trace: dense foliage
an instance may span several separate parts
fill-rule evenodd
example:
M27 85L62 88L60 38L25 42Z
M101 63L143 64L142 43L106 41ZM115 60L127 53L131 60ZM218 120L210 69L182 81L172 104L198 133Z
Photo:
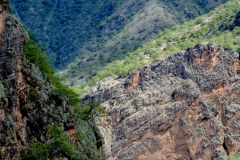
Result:
M43 160L47 160L49 156L49 153L47 148L46 145L40 142L36 142L38 143L34 143L28 146L22 155L22 160L30 160L34 159Z
M172 1L166 0L118 0L116 1L102 0L43 0L39 1L33 0L11 0L15 13L21 20L25 27L33 33L37 41L41 42L46 49L46 52L53 66L58 69L64 69L64 72L59 71L58 75L66 79L65 84L73 86L82 82L86 79L93 76L107 64L120 59L121 60L126 56L127 52L137 49L140 45L153 37L164 28L172 26L177 23L181 23L207 12L212 8L226 1L227 0L186 0L177 0Z
M68 87L61 83L61 81L58 77L54 75L54 72L50 65L49 59L48 59L44 53L44 48L38 43L34 40L32 35L30 34L29 33L30 37L29 39L24 45L23 51L24 49L25 62L23 63L27 63L27 61L29 61L38 67L45 77L46 78L50 80L54 87L52 90L52 93L57 95L61 97L62 99L67 100L70 104L70 105L74 106L78 105L80 101L79 96L75 93Z
M90 121L95 115L100 115L103 111L99 103L95 102L88 104L80 104L81 100L77 94L73 92L73 90L61 83L60 79L56 76L51 68L48 58L44 54L44 50L42 46L34 40L31 34L29 40L25 43L24 48L24 64L26 68L33 64L43 73L44 79L51 83L52 87L51 93L55 98L55 96L59 97L73 107L74 112L77 123L75 124L76 134L76 142L74 143L71 142L69 136L63 132L63 128L56 125L51 125L47 127L48 133L47 139L49 139L46 143L38 142L32 144L26 148L22 155L22 159L28 160L29 159L45 160L46 159L54 159L62 157L69 159L80 159L85 160L90 158L93 159L98 159L99 156L96 144L96 139L95 134L92 127L86 122L82 120ZM30 87L29 92L31 93L27 98L37 99L33 96L36 92L36 88ZM45 110L49 110L46 107ZM58 113L61 114L61 112Z
M77 118L78 118L82 119L86 121L90 121L93 120L94 117L99 116L105 114L106 114L104 109L102 107L99 102L98 102L92 101L94 102L91 102L87 104L82 104L81 107L76 107L75 109L75 113L79 113L77 114Z
M85 92L88 88L90 86L94 85L99 82L104 81L110 78L117 78L122 76L126 76L131 71L162 57L171 53L188 48L188 47L192 47L200 43L211 42L217 43L227 48L231 48L233 51L240 51L239 47L240 41L240 25L237 23L239 7L239 1L231 0L228 2L213 10L209 13L205 15L199 17L194 20L187 22L182 25L178 25L174 26L170 29L164 29L164 31L159 33L157 37L153 40L146 43L133 52L129 52L123 60L115 61L110 63L106 66L87 82L73 88L80 94Z
M49 159L51 160L55 158L60 158L75 159L79 159L80 155L79 151L78 150L77 145L71 142L69 136L65 133L64 133L63 129L56 125L50 125L46 128L50 131L48 137L49 141L48 142L44 144L40 142L34 143L28 146L24 151L21 157L24 160L34 160L32 159L39 160L45 160Z

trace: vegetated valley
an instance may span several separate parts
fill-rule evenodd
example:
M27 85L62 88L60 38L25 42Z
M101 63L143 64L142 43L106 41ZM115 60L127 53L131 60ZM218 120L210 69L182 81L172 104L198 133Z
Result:
M176 1L162 0L119 0L117 1L109 0L28 0L24 1L20 0L10 0L14 11L23 24L34 36L37 41L42 43L46 50L46 53L50 59L51 63L57 70L58 74L61 78L65 79L64 83L70 86L75 86L84 82L88 79L93 76L107 64L114 61L123 59L127 53L136 49L143 43L157 35L162 29L187 21L207 12L227 0L180 0Z
M239 159L240 143L239 117L240 111L240 70L239 66L240 38L240 0L230 0L211 11L214 7L225 1L182 1L121 1L112 3L108 1L86 1L82 0L70 1L59 0L53 1L22 1L12 0L12 7L8 0L0 0L0 132L0 159L46 160L51 159L78 159L137 160L154 159L158 160L177 159L216 159L220 160ZM58 69L67 69L56 74L71 80L77 77L74 90L61 83L61 79L54 74L51 64ZM210 10L210 12L195 19L178 25L173 25L188 20ZM87 75L78 82L79 77L88 72L95 72ZM159 15L163 23L154 23ZM117 52L112 50L113 46L119 47ZM82 24L82 28L77 28L78 24ZM124 49L124 43L130 44ZM95 60L86 60L95 56ZM29 29L32 33L27 32L25 28ZM57 16L57 21L51 20ZM93 66L89 71L87 66ZM101 45L98 49L95 45ZM72 71L77 72L75 76ZM78 68L73 68L77 64ZM49 60L44 53L51 59Z

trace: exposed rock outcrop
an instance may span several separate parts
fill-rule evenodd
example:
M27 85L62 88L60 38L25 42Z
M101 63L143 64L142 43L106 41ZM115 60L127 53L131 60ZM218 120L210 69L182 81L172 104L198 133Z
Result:
M39 69L32 64L23 64L24 59L23 52L23 44L27 39L27 34L19 26L18 22L10 12L8 1L0 1L1 14L0 17L1 40L0 53L1 51L0 60L0 80L1 78L0 87L1 96L0 115L0 145L1 157L4 159L17 159L20 155L20 151L29 144L37 140L42 141L47 141L45 127L49 124L54 123L62 125L67 130L74 129L75 125L75 119L70 106L65 104L64 109L60 108L65 102L58 97L54 97L50 92L53 86L43 76Z
M87 123L81 120L76 120L72 109L68 102L52 92L53 87L49 80L45 77L37 67L24 58L23 51L24 42L28 39L28 35L11 13L8 0L0 0L0 159L19 159L22 150L26 148L29 144L40 141L40 142L44 143L48 141L47 130L46 128L48 124L56 124L62 127L71 138L72 142L77 143L81 151L83 159L94 157L98 157L95 135ZM80 134L85 141L77 142L76 137L76 133ZM87 157L83 146L89 146L90 148Z
M240 130L239 126L240 118L240 89L239 64L239 53L234 53L215 44L205 44L172 54L141 69L134 71L131 75L126 78L108 82L97 87L95 91L91 91L85 96L84 101L88 101L93 99L100 102L109 112L107 117L96 119L96 122L103 136L104 142L103 149L106 159L118 159L125 160L136 159L140 160L151 159L151 160L182 159L188 160L193 159L202 159L206 160L215 158L220 159L229 154L235 154L240 152Z

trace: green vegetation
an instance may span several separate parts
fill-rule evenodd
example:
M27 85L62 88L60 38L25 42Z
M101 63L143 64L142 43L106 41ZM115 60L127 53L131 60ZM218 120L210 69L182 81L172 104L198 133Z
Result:
M54 87L52 90L52 94L58 95L59 96L64 100L68 101L69 102L71 106L75 106L79 104L80 100L78 95L75 93L68 87L61 83L61 81L58 77L54 75L54 72L50 65L50 63L48 59L44 53L44 48L40 44L36 42L31 34L29 34L29 39L24 45L24 49L23 47L25 59L24 64L26 64L29 62L28 61L32 63L38 67L43 74L45 78L46 78L51 81L51 83Z
M65 133L64 134L63 129L56 125L51 125L49 126L48 127L49 131L49 135L50 141L47 145L48 150L50 154L49 154L50 159L52 159L55 157L59 157L57 158L64 157L65 157L69 159L79 159L77 158L81 155L78 155L77 150L78 150L76 144L73 144L70 140L69 136Z
M223 3L227 0L218 0L217 4L214 0L180 0L176 1L162 0L120 0L116 1L112 0L68 0L65 4L58 0L43 0L39 1L33 0L10 0L16 13L20 18L23 24L31 31L38 42L41 42L46 49L46 53L50 59L51 63L54 67L64 71L59 71L58 75L63 78L68 86L74 86L81 83L87 79L96 75L96 73L109 63L124 59L128 52L136 50L142 43L156 36L158 32L175 24L184 22L209 11L220 3ZM153 56L158 56L153 53ZM119 70L120 74L123 72Z
M78 159L79 159L80 154L78 150L77 145L71 142L69 137L65 132L64 134L63 129L56 125L50 125L46 128L49 130L49 137L48 135L49 140L48 142L44 144L40 142L34 143L30 145L26 148L21 156L22 160L34 160L32 159L39 160L45 160L49 159L51 160L57 158Z
M181 82L181 84L183 84L187 82L187 79L182 79Z
M44 48L38 43L35 42L37 41L34 41L33 37L30 33L29 36L29 40L24 45L24 50L23 48L24 54L24 56L32 63L36 65L45 76L50 77L54 73L52 68L50 66L50 62L46 56L45 56L44 52Z
M236 154L234 155L230 155L228 156L228 160L240 160L240 156Z
M74 87L74 90L80 94L86 92L89 86L92 86L99 82L108 80L110 78L118 78L126 75L133 70L139 68L156 60L176 51L183 50L201 43L212 42L217 43L223 46L223 47L230 48L234 51L240 51L240 27L235 25L235 21L236 15L239 10L239 1L230 0L230 1L213 10L208 14L201 16L194 20L187 22L182 25L176 25L170 29L166 29L162 32L153 40L143 45L133 52L127 53L126 57L122 60L116 61L110 63L106 66L93 77L88 81L78 86Z
M3 85L1 81L0 82L0 98L2 98L6 97L6 93L5 92L6 90Z
M40 142L36 142L38 143L34 143L28 146L24 152L21 157L22 159L23 160L30 160L34 159L37 160L35 159L42 160L47 160L49 156L49 153L47 148L46 145Z
M91 101L93 102L91 102L87 104L82 104L81 107L75 107L75 111L77 118L82 119L86 121L94 120L93 119L94 117L99 116L105 113L105 111L102 107L99 102Z
M230 95L224 97L227 98L227 99L232 101L236 98L233 96L228 96Z
M120 113L121 116L121 120L122 119L126 118L127 114L124 110L122 113L121 111L121 115Z
M240 156L237 154L233 155L227 155L229 156L225 155L227 156L222 156L218 158L214 158L214 160L222 159L233 160L240 160ZM225 153L226 155L226 151L222 151Z
M66 158L69 159L98 159L99 155L98 154L96 143L96 138L92 127L90 127L88 123L83 121L82 119L90 122L95 116L99 115L105 111L102 108L99 103L95 102L91 102L90 104L80 104L81 101L79 97L73 90L61 83L60 79L54 75L54 73L47 58L44 54L44 49L40 44L35 42L32 36L30 34L30 39L25 43L24 48L24 64L26 68L35 65L35 68L39 68L35 74L42 74L38 72L40 70L44 77L40 76L42 81L46 81L50 82L53 86L52 87L51 93L53 97L58 97L72 106L74 111L77 123L75 124L77 139L76 143L72 143L70 139L66 133L64 133L63 128L56 125L51 125L47 127L48 138L49 140L44 144L40 142L34 143L29 146L25 150L22 155L22 159L28 160L32 159L36 159L38 160ZM29 86L29 93L26 98L35 100L35 96L37 92L36 88ZM61 106L57 107L61 110ZM0 84L0 91L1 89L1 82ZM60 115L64 113L59 112ZM59 125L63 127L60 123ZM48 110L46 107L46 111Z

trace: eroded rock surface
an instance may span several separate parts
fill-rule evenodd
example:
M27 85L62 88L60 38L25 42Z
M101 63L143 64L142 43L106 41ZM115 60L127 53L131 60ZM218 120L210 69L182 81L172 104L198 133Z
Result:
M83 159L94 157L98 157L95 135L87 123L79 119L77 121L70 105L58 95L52 93L51 91L53 87L49 80L45 77L37 67L24 58L23 51L24 42L28 39L24 29L20 27L19 23L10 12L10 8L8 0L0 0L0 159L12 160L19 159L22 150L24 149L30 144L37 142L46 143L49 139L46 127L49 124L56 124L62 127L74 143L78 143L79 148ZM76 133L80 133L81 131L84 141L78 142L76 140ZM86 146L91 147L86 156L84 147Z
M217 158L218 159L226 159L226 154L235 154L240 152L240 93L239 58L239 53L234 53L215 44L204 44L170 55L163 59L135 71L126 78L117 80L100 85L85 96L84 101L89 101L93 99L101 102L108 112L108 116L97 119L96 122L103 136L104 142L103 149L106 159L137 160L167 160L182 159L187 160L194 159L205 160Z

